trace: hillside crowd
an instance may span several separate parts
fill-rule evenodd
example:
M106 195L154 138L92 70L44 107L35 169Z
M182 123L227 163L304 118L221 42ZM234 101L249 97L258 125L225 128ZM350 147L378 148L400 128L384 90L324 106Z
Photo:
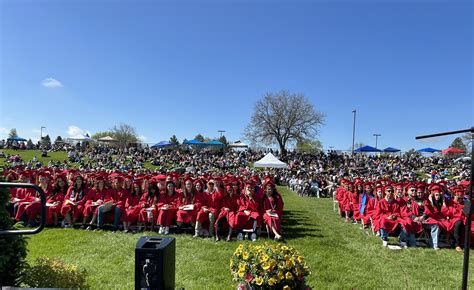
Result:
M178 149L158 150L145 147L131 147L123 149L103 145L95 146L77 146L65 145L52 151L66 150L67 160L50 162L44 165L37 160L22 160L17 156L6 156L8 161L3 174L8 181L32 182L40 186L48 196L47 224L68 227L78 223L85 229L101 229L107 223L111 223L114 229L122 228L126 233L137 224L139 229L154 229L163 234L192 227L194 236L210 235L219 240L222 233L228 241L234 232L239 240L247 236L254 241L260 232L264 232L278 240L282 238L281 224L284 202L276 188L275 184L285 184L301 196L332 197L334 193L342 215L352 222L360 222L367 226L372 226L385 243L389 234L401 234L401 245L414 246L413 237L420 234L419 220L422 216L421 227L434 233L443 231L455 236L456 247L460 247L459 236L465 220L461 213L463 196L466 192L466 182L469 178L469 162L458 162L444 156L398 155L373 156L360 154L352 155L333 151L315 154L288 152L283 160L289 165L289 169L277 169L257 170L250 166L267 152L260 151L238 151ZM32 191L12 188L10 208L12 217L33 227L39 212L38 196ZM437 193L443 193L442 203L436 200ZM435 223L434 220L445 220L449 218L450 222ZM433 247L437 248L436 239L432 237ZM417 197L416 193L418 189L424 193ZM394 191L395 197L391 198L389 191ZM398 209L392 205L393 200L398 205ZM431 217L433 211L440 216Z

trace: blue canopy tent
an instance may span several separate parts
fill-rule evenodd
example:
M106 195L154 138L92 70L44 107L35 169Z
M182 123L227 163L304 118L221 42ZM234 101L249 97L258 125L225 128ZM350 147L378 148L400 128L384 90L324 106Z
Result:
M402 150L391 147L388 147L384 149L383 148L383 152L387 152L391 153L395 152L399 152Z
M14 137L12 137L7 139L7 140L12 141L26 142L27 140L18 136Z
M430 153L441 152L441 150L428 147L429 148L424 148L417 150L417 152L424 153Z
M182 143L185 145L191 145L200 146L204 146L207 144L205 143L195 139L192 140L186 140Z
M382 152L382 150L366 145L366 146L361 147L354 150L356 152Z
M153 145L153 146L150 147L152 148L163 148L171 146L174 146L175 144L168 141L162 141L158 143Z
M214 140L215 141L210 141L205 143L206 146L212 146L221 147L225 145L222 142Z

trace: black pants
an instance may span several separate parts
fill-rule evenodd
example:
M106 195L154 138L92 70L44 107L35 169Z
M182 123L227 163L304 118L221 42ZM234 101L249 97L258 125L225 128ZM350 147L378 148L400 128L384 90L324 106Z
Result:
M457 221L454 226L454 234L453 232L454 240L454 245L455 247L460 246L461 235L463 228L464 230L464 225L462 221Z

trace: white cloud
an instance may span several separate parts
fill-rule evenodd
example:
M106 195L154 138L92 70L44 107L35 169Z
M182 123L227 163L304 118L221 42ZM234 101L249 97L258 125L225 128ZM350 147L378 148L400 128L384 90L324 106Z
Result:
M147 141L147 137L145 136L139 136L138 139L142 142L146 142Z
M8 133L9 132L7 128L0 127L0 139L4 139L2 138L7 137Z
M87 134L91 135L91 133L89 131L85 130L73 125L69 126L68 125L67 135L68 133L69 137L74 137Z
M63 84L58 80L50 77L48 78L47 78L42 81L42 85L45 87L50 88L54 88L63 87Z

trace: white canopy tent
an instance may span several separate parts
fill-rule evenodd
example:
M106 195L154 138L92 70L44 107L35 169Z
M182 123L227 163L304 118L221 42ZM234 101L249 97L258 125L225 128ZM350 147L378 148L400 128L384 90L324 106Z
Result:
M236 148L248 148L248 145L244 143L239 140L237 140L237 141L229 145L229 147Z
M240 151L245 151L249 149L249 147L248 145L244 143L239 140L238 140L231 144L229 144L229 146L233 151L242 152Z
M83 135L79 135L75 136L66 138L66 141L69 142L84 142L82 141L91 142L95 141L91 138L87 136Z
M263 158L258 161L254 163L254 167L258 167L277 168L288 168L288 165L277 158L271 153L269 151Z
M97 141L104 142L117 142L117 140L116 140L110 136L107 136L97 139Z

